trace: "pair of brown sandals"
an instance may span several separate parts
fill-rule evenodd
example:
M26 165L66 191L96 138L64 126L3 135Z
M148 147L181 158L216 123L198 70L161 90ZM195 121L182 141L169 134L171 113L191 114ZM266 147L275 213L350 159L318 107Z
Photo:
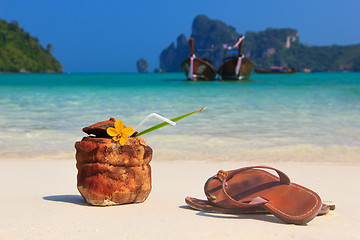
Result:
M287 223L303 225L310 221L318 215L323 215L335 209L335 205L330 203L329 204L323 203L318 194L307 188L291 182L288 176L280 170L266 166L253 166L227 171L220 170L218 174L208 179L204 187L207 200L202 200L191 197L187 197L185 200L190 207L197 210L213 213L238 214L265 213L270 213L279 219ZM262 169L270 170L274 170L278 176L272 174Z

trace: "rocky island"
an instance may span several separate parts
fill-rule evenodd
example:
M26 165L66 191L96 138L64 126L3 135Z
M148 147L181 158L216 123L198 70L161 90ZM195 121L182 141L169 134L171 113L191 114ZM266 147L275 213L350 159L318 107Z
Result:
M139 73L147 73L148 71L148 63L144 58L140 58L136 63L137 69Z
M237 42L239 35L245 35L243 50L245 56L255 63L257 68L268 69L272 66L281 66L285 68L294 68L301 72L304 68L312 71L333 72L338 71L360 71L360 44L341 46L334 45L330 46L308 46L300 42L298 31L296 29L286 28L279 29L273 28L269 28L263 31L257 32L248 31L244 34L238 33L235 28L219 20L213 20L204 15L199 15L193 20L191 37L195 38L196 44L195 54L199 57L210 61L217 70L222 63L225 56L225 52L223 45L227 45L231 46ZM180 34L175 43L171 43L168 47L163 50L160 55L160 69L165 72L182 72L180 66L182 61L189 57L189 46L188 39L184 34Z

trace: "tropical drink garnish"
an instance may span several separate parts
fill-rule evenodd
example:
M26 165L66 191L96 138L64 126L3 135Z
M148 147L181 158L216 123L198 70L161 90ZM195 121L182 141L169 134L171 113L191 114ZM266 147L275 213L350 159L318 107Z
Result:
M114 127L110 127L106 130L108 135L112 137L112 138L115 142L119 142L121 146L125 145L128 139L128 137L133 136L135 137L143 135L151 132L166 126L170 124L172 125L176 125L175 121L176 122L182 119L199 112L200 112L207 108L205 107L198 110L185 114L169 120L169 119L163 117L155 113L149 114L135 129L135 131L132 126L124 127L123 123L121 119L116 120ZM134 133L142 124L150 118L151 117L156 117L164 121L164 122L158 124L138 133Z
M112 138L115 142L118 141L122 147L127 141L129 136L131 136L134 132L133 127L129 126L124 128L124 127L123 123L121 119L118 119L114 124L114 128L112 127L107 128L107 130L106 130L109 136L114 137Z

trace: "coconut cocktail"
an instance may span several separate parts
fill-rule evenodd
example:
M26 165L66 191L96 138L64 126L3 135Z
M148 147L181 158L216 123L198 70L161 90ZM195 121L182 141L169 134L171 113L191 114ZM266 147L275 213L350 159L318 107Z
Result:
M113 117L106 121L100 122L84 128L83 131L90 135L75 143L76 153L76 166L78 170L77 181L77 187L80 193L89 204L99 206L106 206L131 203L140 203L146 200L151 191L151 170L150 163L153 151L151 147L145 144L145 141L139 136L170 124L175 125L175 122L186 117L206 109L203 108L194 112L169 120L154 113L149 115L134 129L130 126L125 126L121 119L115 120ZM149 118L154 116L164 121L164 122L138 133L136 130Z

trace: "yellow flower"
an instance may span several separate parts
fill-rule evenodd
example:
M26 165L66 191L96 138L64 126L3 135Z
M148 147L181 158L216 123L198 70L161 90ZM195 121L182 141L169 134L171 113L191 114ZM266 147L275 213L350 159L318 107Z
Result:
M119 120L116 120L115 125L114 123L115 128L111 127L107 128L107 134L112 137L114 138L111 138L115 141L119 141L120 145L123 146L127 141L129 136L131 136L134 132L133 127L129 126L124 128L124 127L123 123L121 119L117 119Z

